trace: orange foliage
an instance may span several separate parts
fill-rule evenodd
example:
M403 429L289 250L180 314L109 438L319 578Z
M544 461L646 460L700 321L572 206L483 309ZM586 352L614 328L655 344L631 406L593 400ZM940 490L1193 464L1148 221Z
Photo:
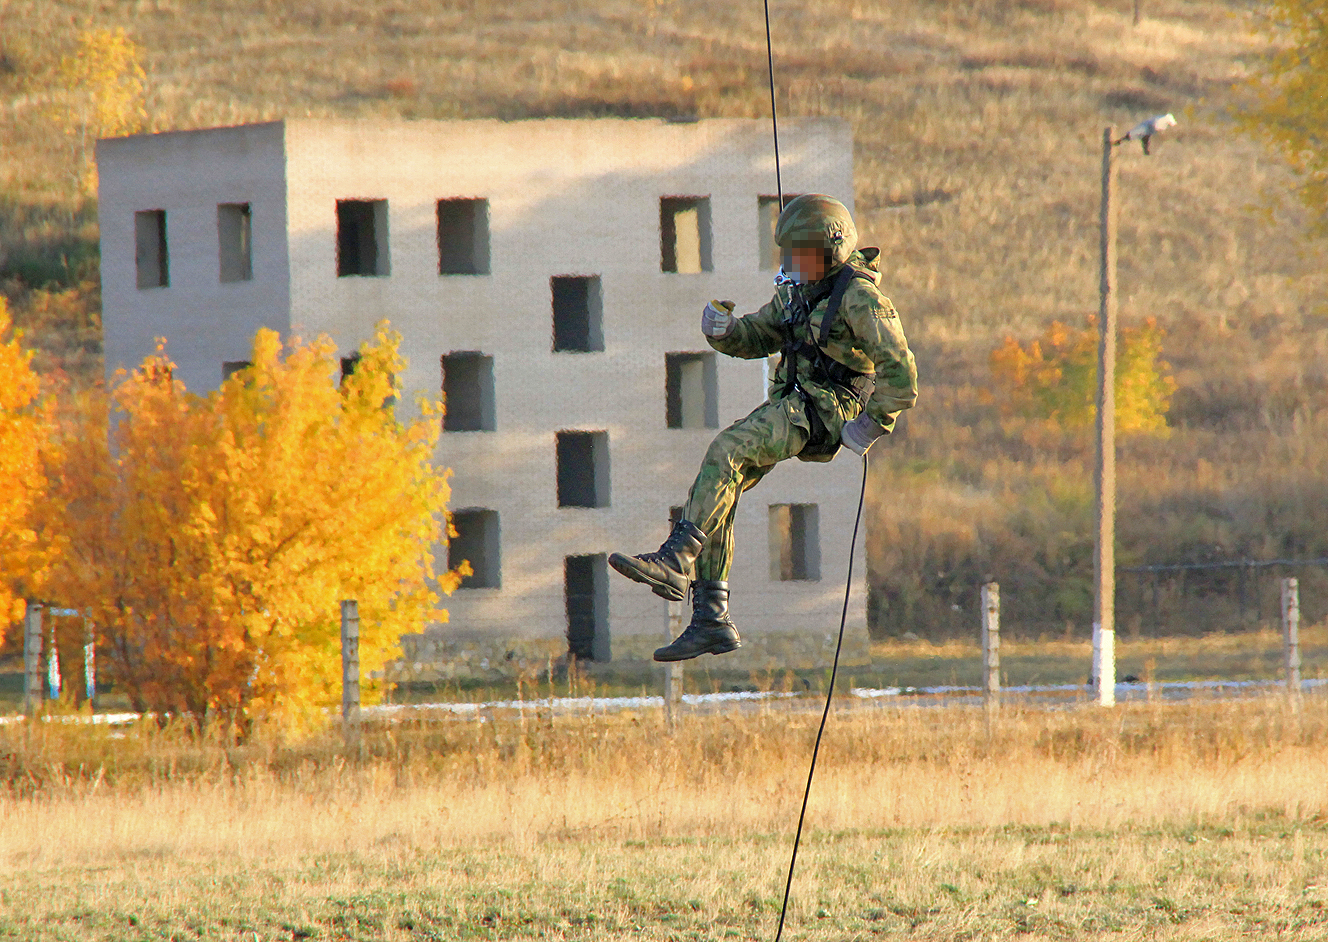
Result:
M437 404L423 403L420 417L404 427L391 410L394 378L405 369L394 336L382 323L351 376L338 389L336 348L328 338L284 347L275 332L260 331L254 341L252 364L205 398L187 393L162 350L114 386L114 425L106 435L107 402L86 394L83 425L67 430L58 497L63 552L54 578L61 603L89 609L116 680L140 709L188 714L198 721L219 720L242 732L255 717L304 718L336 699L340 686L339 599L358 599L361 613L361 664L366 674L382 669L401 635L442 619L434 589L450 592L460 579L453 573L434 578L432 553L445 519L446 475L432 466Z
M41 549L34 526L33 512L46 483L39 454L46 437L48 417L44 404L39 400L39 381L31 366L31 352L22 347L17 337L0 342L0 628L21 617L23 596L33 591L41 568ZM5 298L0 295L0 339L11 334L11 323Z
M1089 316L1086 327L1078 329L1054 321L1039 338L1023 345L1010 336L990 356L990 364L1001 406L1006 413L1043 421L1061 429L1083 428L1095 422L1098 343L1097 318ZM1176 385L1161 357L1164 330L1150 317L1142 326L1119 329L1115 385L1117 431L1160 431L1166 428L1166 410Z
M58 94L47 108L47 119L65 131L72 145L76 177L93 193L96 187L95 147L96 139L138 133L147 121L145 102L146 74L142 66L143 52L123 28L83 31L78 38L77 49L61 59L55 68L52 83Z

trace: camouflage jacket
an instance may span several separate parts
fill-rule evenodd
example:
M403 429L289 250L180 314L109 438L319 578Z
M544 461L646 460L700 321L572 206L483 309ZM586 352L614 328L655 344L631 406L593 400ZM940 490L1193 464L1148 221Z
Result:
M797 384L806 392L836 445L843 425L863 411L890 433L898 413L913 406L917 395L917 378L915 362L893 305L879 290L880 273L876 265L877 249L855 250L846 263L872 276L870 281L854 277L844 295L826 345L821 349L833 360L859 373L875 376L875 387L864 407L853 390L825 380L807 356L797 356ZM815 345L829 297L829 288L843 266L837 266L819 283L805 286L780 286L772 299L757 312L737 319L731 333L725 338L708 338L712 347L723 354L743 358L759 358L781 352L790 330L794 338ZM788 363L784 357L772 377L768 395L772 401L799 394L789 388ZM791 315L793 290L817 300L807 321L797 324Z

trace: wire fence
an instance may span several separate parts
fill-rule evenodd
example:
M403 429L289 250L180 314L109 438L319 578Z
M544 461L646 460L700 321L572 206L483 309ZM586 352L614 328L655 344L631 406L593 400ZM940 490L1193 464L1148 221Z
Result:
M1297 577L1300 585L1302 623L1312 625L1328 621L1328 558L1281 558L1159 563L1117 567L1114 620L1119 637L1146 638L1276 629L1280 622L1280 584L1283 577ZM873 638L884 639L910 632L931 639L971 637L980 620L980 586L991 581L1001 585L1003 622L1010 637L1087 638L1091 632L1093 601L1091 558L1078 561L1057 573L1032 572L1017 562L1008 567L936 569L925 579L899 585L893 573L881 573L871 580L869 595L869 624Z
M1299 580L1302 620L1309 625L1321 622L1328 616L1328 558L1156 564L1119 568L1117 584L1118 628L1145 636L1206 633L1217 630L1240 631L1275 627L1280 621L1280 585L1282 578L1293 576Z

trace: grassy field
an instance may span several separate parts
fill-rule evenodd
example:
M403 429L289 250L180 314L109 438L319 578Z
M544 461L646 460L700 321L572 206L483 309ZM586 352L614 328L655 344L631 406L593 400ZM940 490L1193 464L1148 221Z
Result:
M1231 116L1247 97L1241 85L1270 44L1256 29L1260 5L1246 0L1148 0L1139 25L1125 0L826 2L809 5L775 0L771 7L781 113L847 117L856 135L856 209L864 242L884 248L886 290L899 308L920 365L922 392L900 435L875 451L869 536L873 627L879 636L957 637L975 623L976 585L991 578L1012 587L1006 621L1030 634L1088 631L1091 614L1091 453L1083 432L1049 433L1012 422L994 391L987 357L1007 334L1028 340L1055 319L1077 324L1096 309L1098 164L1101 129L1169 109L1181 120L1147 159L1135 148L1121 151L1120 295L1122 324L1155 317L1167 331L1164 354L1178 384L1164 436L1128 436L1120 445L1119 563L1328 557L1328 498L1320 468L1327 462L1328 332L1324 330L1325 245L1306 238L1306 211L1285 197L1293 180L1277 157L1236 131ZM709 5L671 0L397 2L367 7L329 0L299 5L161 0L7 0L0 37L0 281L44 366L89 381L100 374L95 202L72 186L69 147L41 110L62 100L49 83L49 70L85 27L126 27L144 50L151 127L185 128L304 114L420 118L584 116L765 116L768 112L761 4ZM1122 630L1137 621L1144 635L1242 624L1230 575L1194 573L1128 592L1118 601ZM1328 616L1328 571L1299 571L1307 618ZM1254 590L1272 599L1272 579Z
M176 730L91 731L46 724L34 731L0 728L0 936L28 939L771 939L816 717L772 713L690 718L673 737L664 735L657 713L593 719L538 718L369 730L362 759L347 756L334 738L261 739L241 749L198 743ZM1316 939L1328 932L1328 779L1328 702L1312 697L1295 713L1279 701L1142 706L1116 711L1006 711L990 722L977 710L838 711L823 746L787 937L811 939Z

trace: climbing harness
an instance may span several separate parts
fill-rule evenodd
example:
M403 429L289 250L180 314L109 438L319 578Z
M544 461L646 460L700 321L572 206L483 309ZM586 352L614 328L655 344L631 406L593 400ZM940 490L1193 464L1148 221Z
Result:
M825 703L814 746L793 845L781 910L774 942L780 942L786 919L796 861L818 755L832 701L845 628L851 591L854 557L865 498L869 459L864 451L862 458L862 480L849 553L844 601ZM845 265L834 282L815 344L802 342L790 349L794 331L786 328L785 360L787 381L806 399L806 393L797 385L797 355L814 354L812 362L827 370L827 375L834 380L829 371L840 366L845 372L842 377L848 382L835 384L850 386L865 403L861 387L870 378L844 367L826 355L822 349L827 342L845 292L855 277L871 278L868 274ZM777 191L781 210L784 206L780 168L778 130L769 6L769 0L763 0L765 20ZM799 307L806 323L820 298L810 302L782 271L775 283L786 282ZM819 424L819 416L809 402L808 415ZM823 367L824 360L829 360L833 367Z
M864 407L874 388L874 376L856 371L833 359L824 350L838 317L843 298L850 284L856 279L872 282L872 274L845 264L831 285L818 282L815 286L798 286L783 278L789 295L782 326L784 334L780 368L784 370L786 396L796 391L806 397L798 382L797 375L799 357L806 358L812 365L812 377L818 384L828 382L847 391ZM804 333L811 338L810 318L816 306L827 297L826 308L814 339L810 341L799 336Z

